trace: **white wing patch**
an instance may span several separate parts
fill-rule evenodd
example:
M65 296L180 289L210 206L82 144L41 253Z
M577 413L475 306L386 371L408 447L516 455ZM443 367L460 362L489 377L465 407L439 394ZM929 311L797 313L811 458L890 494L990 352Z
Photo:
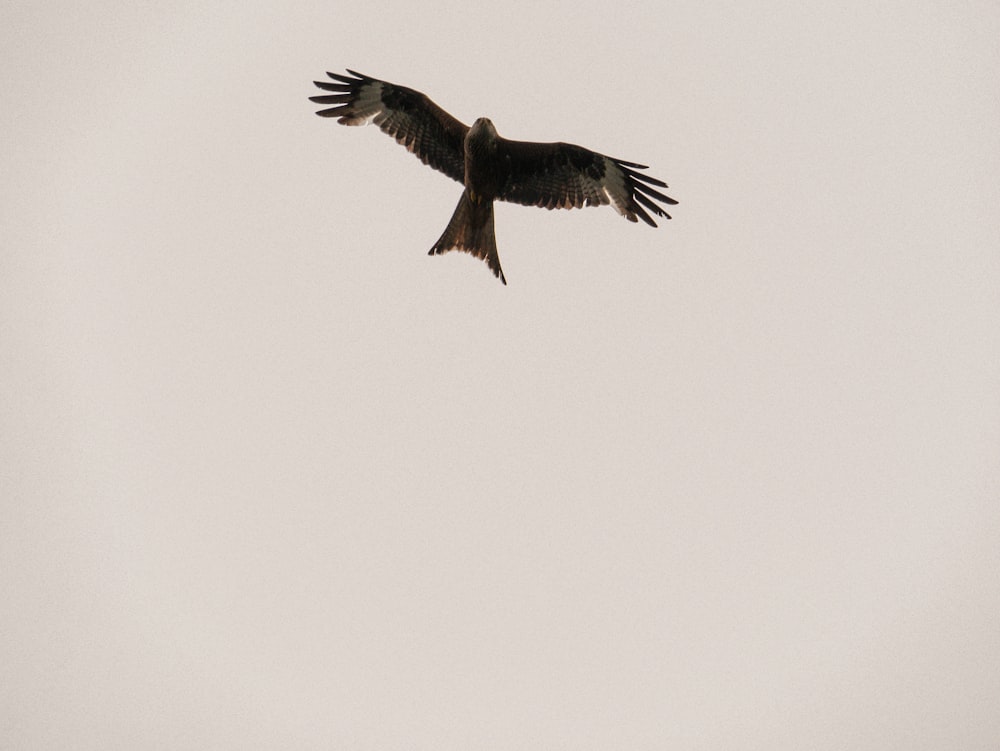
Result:
M629 208L630 194L625 183L625 176L621 169L610 159L602 156L605 166L605 171L603 179L603 192L610 203L618 213L630 221L637 222L637 218L634 212Z
M354 111L352 115L341 117L339 123L352 126L367 125L373 121L375 117L384 111L381 95L383 85L381 81L370 81L359 87L357 95L353 102L351 103Z

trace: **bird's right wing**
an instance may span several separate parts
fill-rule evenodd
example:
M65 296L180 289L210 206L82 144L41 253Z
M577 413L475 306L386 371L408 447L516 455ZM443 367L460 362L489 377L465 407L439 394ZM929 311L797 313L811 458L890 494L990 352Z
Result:
M339 123L347 125L362 125L373 122L384 132L393 137L426 164L459 182L464 182L464 139L469 128L438 106L422 93L348 70L349 76L332 73L326 73L335 82L314 81L316 86L332 94L309 97L315 103L335 106L316 112L321 117L337 117Z
M657 202L672 205L679 203L652 186L667 188L663 181L640 172L647 166L605 156L580 146L564 143L537 143L499 139L499 152L503 160L506 178L497 198L505 201L548 208L578 208L586 206L610 204L623 216L633 223L640 219L651 226L657 226L649 213L670 219L670 215Z

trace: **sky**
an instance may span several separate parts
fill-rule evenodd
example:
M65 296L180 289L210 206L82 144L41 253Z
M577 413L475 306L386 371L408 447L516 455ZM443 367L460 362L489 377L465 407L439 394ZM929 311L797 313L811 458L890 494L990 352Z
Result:
M1000 132L1000 8L991 2L422 3L5 3L0 13L0 658L0 748L63 749L869 749L995 749L1000 728ZM478 260L458 252L428 258L462 191L374 128L347 128L314 115L312 80L348 68L420 90L465 123L486 115L508 139L572 142L649 167L680 203L658 229L626 222L609 207L560 212L498 203L495 228L506 288Z

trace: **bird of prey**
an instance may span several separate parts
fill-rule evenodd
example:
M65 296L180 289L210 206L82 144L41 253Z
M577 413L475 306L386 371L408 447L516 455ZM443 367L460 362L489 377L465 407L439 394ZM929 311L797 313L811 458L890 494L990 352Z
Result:
M611 204L627 220L657 226L649 213L670 219L670 215L655 201L669 205L678 203L651 186L667 187L664 182L637 171L648 169L645 165L609 157L579 146L565 143L540 143L508 140L499 136L491 120L481 116L469 128L418 91L348 70L349 76L327 72L331 81L313 81L317 87L329 93L309 98L319 105L334 105L316 112L320 117L337 118L340 124L356 126L372 122L425 163L464 185L463 193L446 229L428 253L433 256L456 248L484 260L497 278L506 285L498 255L494 231L494 200L499 200L551 209Z

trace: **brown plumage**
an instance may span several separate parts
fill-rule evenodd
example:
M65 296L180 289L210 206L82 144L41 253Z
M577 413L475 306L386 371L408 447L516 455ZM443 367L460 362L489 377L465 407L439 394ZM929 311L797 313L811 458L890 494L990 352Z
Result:
M486 261L493 273L506 285L496 250L493 202L499 200L551 209L610 204L627 219L657 226L649 213L670 219L670 215L656 202L672 206L678 202L652 187L667 187L664 182L640 173L646 166L606 156L573 144L512 141L499 137L491 121L479 117L470 129L431 101L426 95L411 89L375 79L349 70L350 76L328 73L333 82L315 81L316 87L332 93L309 98L316 103L331 106L316 113L323 117L335 117L343 125L361 125L373 122L431 167L464 184L464 192L445 231L429 252L434 255L454 249L468 252Z

